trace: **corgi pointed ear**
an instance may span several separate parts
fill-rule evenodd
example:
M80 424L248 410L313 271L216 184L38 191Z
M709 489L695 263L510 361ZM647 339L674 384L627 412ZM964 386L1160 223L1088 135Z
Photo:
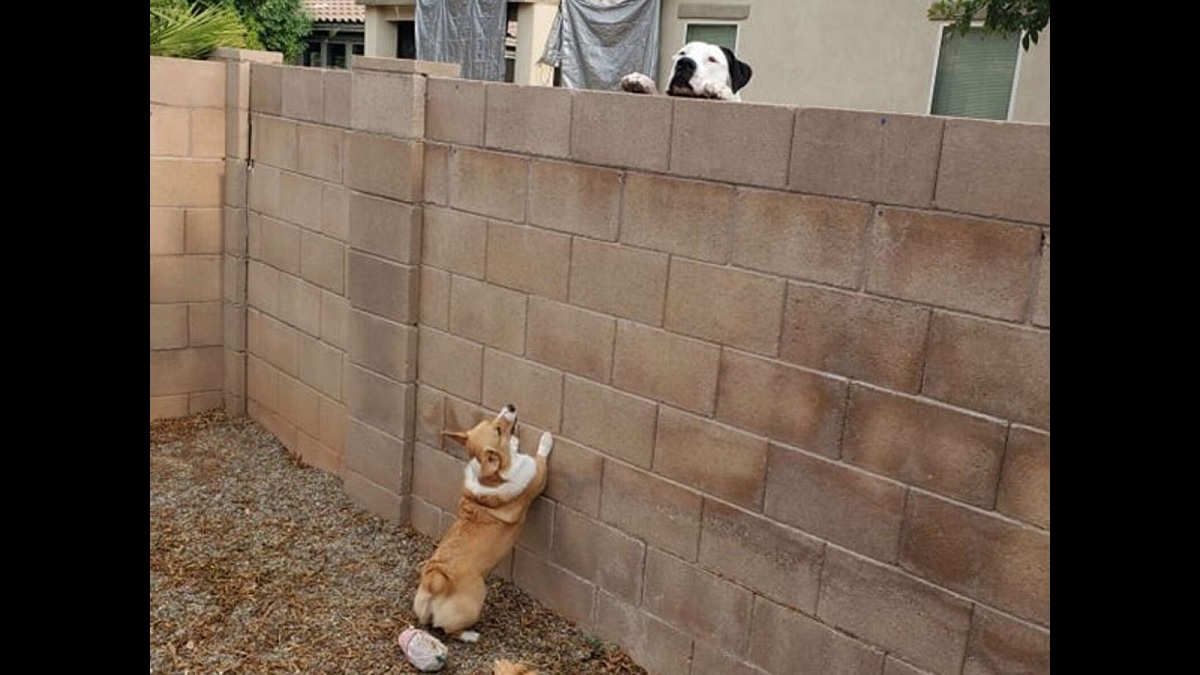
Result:
M442 436L456 441L461 444L465 445L468 438L467 432L457 431L459 432L443 431Z
M501 458L499 452L494 449L489 447L484 449L479 458L480 462L480 479L488 479L497 476L501 468Z

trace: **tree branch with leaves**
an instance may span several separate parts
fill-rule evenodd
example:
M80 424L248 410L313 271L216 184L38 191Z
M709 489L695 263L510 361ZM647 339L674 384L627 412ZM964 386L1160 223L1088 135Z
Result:
M1039 34L1048 25L1050 17L1050 0L936 0L928 9L928 17L932 20L950 21L950 31L966 36L977 16L982 14L982 26L985 31L1003 35L1022 34L1022 46L1027 52L1032 44L1037 44Z

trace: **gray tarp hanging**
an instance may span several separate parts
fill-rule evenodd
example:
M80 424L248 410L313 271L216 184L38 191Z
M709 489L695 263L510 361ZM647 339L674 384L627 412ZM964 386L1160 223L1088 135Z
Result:
M632 72L640 72L657 79L657 69L661 0L561 0L559 11L552 28L541 60L549 65L561 67L561 81L563 87L618 91L620 78Z
M415 11L415 29L416 57L420 60L458 63L462 66L461 77L468 79L503 81L505 73L504 46L507 23L506 0L417 0Z

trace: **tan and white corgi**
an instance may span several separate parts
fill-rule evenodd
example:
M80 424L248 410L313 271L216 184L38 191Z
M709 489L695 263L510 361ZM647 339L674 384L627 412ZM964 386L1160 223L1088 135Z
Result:
M468 431L442 432L445 436L463 444L469 455L456 520L442 538L433 556L422 565L419 586L413 601L413 610L420 625L429 624L462 641L475 642L479 633L468 630L479 618L486 594L485 577L513 548L523 526L530 504L545 488L548 459L554 440L548 431L541 436L536 457L518 453L517 416L515 407L509 403L491 420L484 420Z

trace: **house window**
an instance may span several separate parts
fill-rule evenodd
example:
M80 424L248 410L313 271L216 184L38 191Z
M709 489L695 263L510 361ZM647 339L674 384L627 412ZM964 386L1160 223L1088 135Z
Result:
M314 30L308 39L303 61L304 65L308 66L330 68L347 68L347 54L362 55L364 51L363 34L352 29L347 30L339 28L329 29L323 27Z
M515 79L515 70L518 39L519 17L518 3L509 1L506 6L506 27L504 45L504 61L505 67L504 82L513 83Z
M737 25L721 23L688 23L686 27L686 36L685 43L700 41L723 46L736 53Z
M930 108L931 114L998 120L1007 120L1010 109L1020 45L1020 34L1006 36L984 32L982 28L973 28L964 36L943 28Z
M329 42L327 46L325 66L333 68L347 68L346 43Z
M405 59L416 59L415 31L415 21L399 21L397 24L397 43L396 58Z
M303 59L303 65L308 66L319 67L323 65L322 58L322 43L319 41L306 41L306 48Z

